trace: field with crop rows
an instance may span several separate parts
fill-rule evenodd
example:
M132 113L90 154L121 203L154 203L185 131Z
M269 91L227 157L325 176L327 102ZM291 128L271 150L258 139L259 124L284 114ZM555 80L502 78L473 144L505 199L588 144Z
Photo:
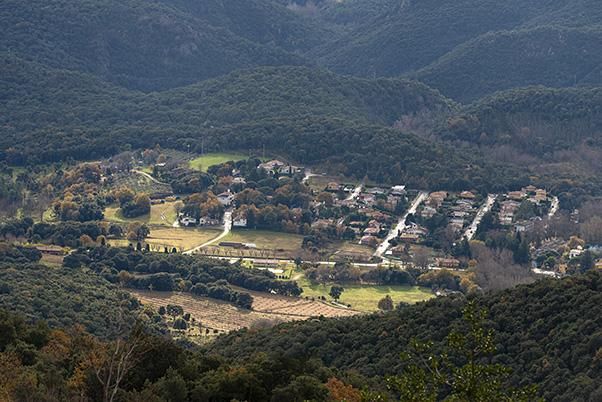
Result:
M135 290L129 291L144 304L157 308L171 304L182 306L202 327L221 332L227 332L247 327L252 327L266 322L273 323L307 319L319 316L331 317L350 316L359 313L353 310L335 307L322 302L290 297L247 291L254 297L253 310L240 309L229 303L209 298L196 296L189 293L175 292L163 292Z

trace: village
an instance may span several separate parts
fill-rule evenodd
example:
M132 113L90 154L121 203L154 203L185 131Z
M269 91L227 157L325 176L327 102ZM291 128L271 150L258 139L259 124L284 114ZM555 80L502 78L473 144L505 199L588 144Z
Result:
M364 267L392 264L430 269L462 269L470 267L471 259L465 244L481 236L492 218L498 231L512 235L533 233L559 210L558 199L543 189L531 186L503 194L482 194L468 189L454 192L442 191L425 192L399 185L387 186L314 172L309 168L289 163L282 159L253 159L239 156L231 159L212 160L215 164L201 167L207 183L198 193L193 187L188 193L164 192L168 188L187 187L172 182L191 175L191 162L173 164L162 160L149 167L143 160L132 170L146 176L162 190L150 198L153 206L174 205L174 211L162 223L175 229L192 229L206 233L195 246L178 247L178 251L234 260L238 258L253 266L268 269L284 277L292 276L292 262L299 259L326 264L344 261ZM585 250L585 244L572 244L552 239L543 239L540 245L531 247L533 269L548 275L561 275L569 260L580 256ZM551 244L557 245L554 255L556 263L551 265Z

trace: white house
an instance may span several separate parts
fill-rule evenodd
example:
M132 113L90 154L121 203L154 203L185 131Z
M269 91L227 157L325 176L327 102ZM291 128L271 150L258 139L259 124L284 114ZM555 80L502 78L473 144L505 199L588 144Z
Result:
M576 258L580 256L584 253L583 247L579 246L578 245L576 249L571 249L569 252L569 258L572 259Z
M405 195L406 191L405 188L407 188L403 185L396 185L391 188L391 192L389 192L393 195L399 195L397 196Z
M236 227L247 227L247 225L248 223L246 218L242 217L238 217L233 220L233 226Z

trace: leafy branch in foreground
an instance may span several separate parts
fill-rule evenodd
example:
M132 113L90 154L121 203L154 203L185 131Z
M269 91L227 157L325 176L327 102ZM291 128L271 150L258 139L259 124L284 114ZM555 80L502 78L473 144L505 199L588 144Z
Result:
M433 350L433 341L423 342L412 340L410 351L401 356L408 364L402 375L387 378L389 389L400 396L400 400L409 402L450 401L465 401L476 402L499 401L536 401L536 387L511 388L506 386L505 382L511 370L503 365L491 363L491 357L495 352L494 333L484 325L487 315L486 309L479 309L474 302L469 302L463 311L464 320L467 325L464 330L454 330L447 336L443 352L437 353ZM366 400L384 400L380 396L366 395Z

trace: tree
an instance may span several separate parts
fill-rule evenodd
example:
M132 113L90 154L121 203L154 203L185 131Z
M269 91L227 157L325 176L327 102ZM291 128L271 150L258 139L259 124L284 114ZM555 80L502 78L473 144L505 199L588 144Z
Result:
M433 342L422 343L416 340L411 341L411 350L402 356L408 363L402 375L388 379L389 386L399 394L402 401L426 402L439 400L484 402L489 401L536 401L536 388L532 386L516 389L509 387L504 383L510 373L510 369L500 364L491 363L491 358L495 351L495 341L493 331L485 327L484 323L487 315L486 310L478 308L473 300L463 310L464 328L453 330L447 337L443 352L433 353Z
M86 337L89 344L88 352L77 370L85 371L87 368L91 369L102 388L102 398L103 402L110 402L114 401L117 394L124 379L136 366L145 354L146 349L145 342L146 336L142 326L137 325L129 335L127 339L120 338L109 344L105 344L91 337Z
M394 306L394 305L393 301L389 295L386 295L385 297L381 299L378 303L378 308L381 310L385 311L389 311L393 310Z
M174 320L173 327L175 329L181 330L185 330L189 327L188 326L185 320L181 318L178 318Z
M95 243L93 239L89 236L85 234L84 234L80 236L79 241L80 245L83 247L92 247Z
M590 250L586 250L582 255L580 259L580 270L581 272L585 272L590 270L595 267L595 262L592 254Z
M248 293L239 293L236 302L236 304L240 307L247 309L251 309L253 302L253 297Z
M415 266L416 267L422 269L427 269L430 259L430 254L426 248L422 247L419 248L414 251L413 262Z
M182 306L168 304L166 309L167 313L173 317L180 316L184 314L184 310Z
M333 377L327 381L325 385L329 392L331 400L337 401L354 402L359 402L362 400L361 396L361 392L350 385L345 384L345 383L337 378Z
M331 287L329 294L335 301L338 301L344 290L344 288L340 286L336 285Z
M529 263L531 259L528 240L524 239L520 242L520 244L514 253L513 257L515 262L518 264L527 264Z

